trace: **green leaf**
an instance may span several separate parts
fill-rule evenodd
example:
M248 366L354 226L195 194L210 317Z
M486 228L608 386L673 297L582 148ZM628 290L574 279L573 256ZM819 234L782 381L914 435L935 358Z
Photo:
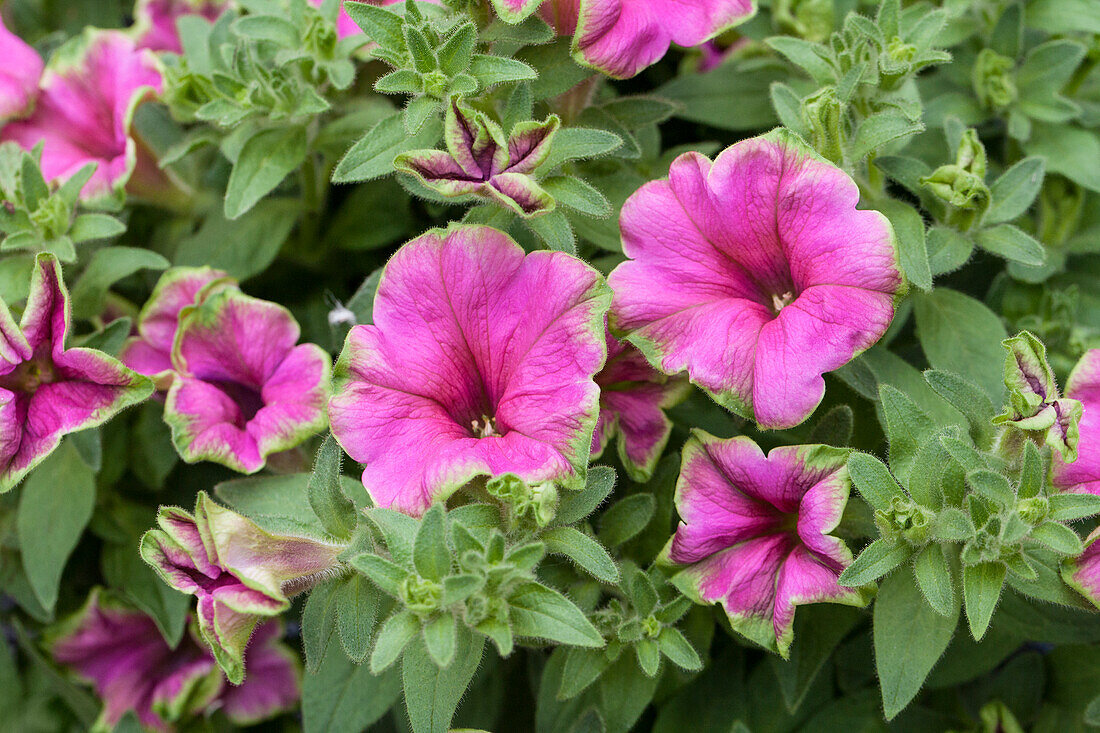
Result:
M23 567L34 594L47 611L52 611L57 601L60 581L68 559L77 545L92 514L96 493L94 476L69 441L63 441L57 449L31 473L23 485L15 520L18 533Z
M912 556L914 550L907 543L883 539L877 539L865 548L860 554L842 573L838 580L841 585L848 587L858 587L872 583L892 571Z
M853 484L862 497L875 509L884 511L889 508L893 499L897 497L904 497L904 492L887 467L877 458L869 454L854 451L848 458L847 465Z
M75 244L79 244L83 242L115 238L126 231L126 225L114 217L105 214L91 213L84 213L76 217L68 234Z
M958 606L947 617L937 613L922 599L912 572L906 568L887 578L880 587L873 613L873 635L875 658L886 719L893 719L918 693L930 671L951 641L958 619Z
M1100 157L1100 137L1095 130L1086 130L1066 125L1048 125L1036 124L1024 147L1027 155L1045 158L1048 172L1058 173L1090 190L1100 192L1100 168L1093 163Z
M438 504L431 507L423 516L414 542L413 561L418 573L424 578L439 582L451 571L451 555L448 545L444 509Z
M465 22L452 31L451 34L438 50L437 54L440 69L447 77L453 77L468 70L477 44L477 27L471 22Z
M377 636L370 660L370 669L373 674L379 674L393 664L406 648L409 643L421 632L421 623L419 618L409 611L401 611L391 616L382 626Z
M963 568L963 594L966 614L973 638L978 641L984 636L1000 596L1006 573L1006 568L1002 563L989 562Z
M404 22L402 18L394 12L363 2L348 2L343 5L344 9L351 18L364 32L369 38L386 50L404 55L406 51L403 29Z
M251 40L272 42L287 48L294 48L300 44L299 33L295 25L288 20L274 15L249 15L237 19L231 24L231 29L234 34Z
M1028 234L1016 227L1009 224L1001 224L978 232L976 239L977 244L983 249L1011 261L1030 266L1038 266L1044 264L1046 257L1046 251L1042 244Z
M925 236L925 225L919 212L911 206L889 198L880 204L879 209L889 218L897 238L901 266L907 278L921 290L928 291L932 289L932 279Z
M517 58L537 71L538 78L532 82L532 91L535 101L539 101L562 94L594 74L593 70L577 65L571 54L569 37L561 37L552 43L524 48L517 53Z
M384 716L401 695L401 677L397 669L391 669L380 675L374 675L366 665L357 666L341 652L337 640L331 637L324 659L317 672L304 675L302 697L302 723L304 733L358 733L366 729Z
M854 425L854 413L851 407L845 403L834 407L818 420L813 429L808 440L808 444L824 444L836 447L846 447L851 443Z
M112 284L142 269L163 270L170 266L169 261L157 253L147 249L119 246L112 246L97 250L72 289L72 307L74 316L78 318L89 318L99 315L103 309L107 292Z
M357 525L354 507L341 490L340 483L343 452L333 436L328 434L320 447L308 485L309 503L328 533L338 538L349 538Z
M978 384L996 404L1000 402L1004 391L1003 374L1003 349L999 343L1007 337L1002 321L982 303L957 291L940 287L927 294L918 294L915 298L915 312L918 337L925 354L933 368L954 372Z
M1042 490L1044 485L1043 460L1035 443L1027 440L1024 447L1024 452L1017 492L1018 499L1028 499L1037 496ZM1053 499L1058 496L1093 496L1088 494L1056 494L1049 498ZM1053 502L1049 507L1054 510ZM1097 501L1100 507L1100 496ZM1065 519L1057 517L1051 517L1057 519Z
M803 70L821 87L837 80L836 75L832 66L819 51L823 47L809 41L787 36L778 36L766 39L765 43Z
M413 733L445 733L450 729L451 721L460 701L479 666L484 650L484 638L471 633L464 628L458 637L452 663L446 669L440 669L431 658L423 642L417 639L405 653L402 665L402 672L405 694L405 701Z
M220 208L211 211L197 232L181 241L175 252L173 264L183 266L208 266L223 270L238 280L244 280L266 269L275 258L296 223L301 211L300 202L288 199L268 199L257 204L250 212L235 220L226 220ZM226 246L226 242L233 242L232 246Z
M399 154L410 150L429 148L435 145L442 134L442 121L437 118L429 118L419 132L411 136L407 135L404 126L402 113L398 112L380 121L347 151L336 167L332 176L332 183L351 183L365 181L388 175L394 172L393 160Z
M165 641L174 648L182 637L193 600L192 596L177 591L164 583L152 568L144 562L135 550L138 545L139 537L132 537L129 544L106 544L101 555L101 566L108 585L121 593L132 603L152 618Z
M263 198L272 191L292 172L298 169L305 160L308 150L306 131L301 126L292 128L265 130L251 137L242 148L231 173L226 191L224 213L229 220L235 220L250 210Z
M974 245L971 240L946 227L934 227L929 230L927 240L930 267L933 275L937 276L957 270L967 262L973 253Z
M351 566L367 577L380 589L394 598L401 598L401 585L410 575L409 571L385 558L369 553L364 553L350 558Z
M678 629L671 627L666 627L661 630L657 640L660 652L674 664L687 671L698 671L702 669L703 663L695 649Z
M555 525L568 525L573 524L590 515L598 506L604 502L614 489L616 478L615 469L605 466L596 466L589 469L585 488L579 491L565 493L562 497L554 522Z
M617 583L619 578L619 571L613 559L598 542L573 527L556 527L546 531L540 538L544 542L549 553L563 555L570 558L579 566L595 578L606 583Z
M650 522L655 512L656 504L654 497L647 493L639 493L628 496L609 507L600 518L599 539L607 547L617 547L640 533Z
M301 616L301 635L305 654L306 668L311 673L317 671L327 651L337 625L338 589L342 580L332 580L313 587L307 599Z
M560 687L556 695L558 700L568 700L573 698L590 686L603 672L610 665L606 653L600 650L560 647L553 653L557 656L564 655L564 666L562 671Z
M424 627L423 632L424 642L430 657L440 669L448 667L454 658L457 636L457 627L455 618L450 613L445 613L428 622Z
M988 448L994 433L992 421L997 412L990 399L977 385L955 374L939 370L926 370L924 374L925 379L934 390L962 413L969 423L972 436L977 444Z
M914 572L918 586L924 597L936 612L945 617L957 612L958 602L955 593L951 569L946 557L944 549L937 543L931 543L919 552L914 560Z
M535 233L546 247L550 250L576 255L576 239L569 221L561 211L552 211L551 212L524 219L524 222L531 231Z
M778 121L769 96L772 83L790 80L790 73L772 59L756 59L750 61L727 63L704 73L682 74L655 90L654 94L679 103L676 117L726 130L743 131L772 127Z
M889 459L891 468L900 481L907 483L919 449L934 432L936 427L934 421L907 396L890 385L881 385L879 394L889 445Z
M1031 205L1041 189L1045 172L1045 160L1037 157L1029 157L1017 162L996 180L991 187L991 204L984 217L983 223L987 225L1013 221L1024 213Z
M599 218L605 218L611 215L612 208L606 197L597 189L579 178L572 176L554 176L540 181L540 185L559 203L588 216Z
M803 608L795 618L794 639L787 661L776 655L769 655L768 660L779 684L787 710L793 713L800 709L822 669L827 667L837 646L863 618L862 612L853 608L828 604Z
M361 664L366 658L369 651L378 614L381 599L378 593L365 578L357 574L352 574L341 582L336 590L335 602L337 619L337 629L342 646L348 657L357 664Z
M1047 521L1033 528L1029 534L1029 538L1043 544L1060 554L1070 556L1078 556L1083 550L1083 546L1079 537L1072 529L1054 521Z
M1050 505L1050 519L1057 521L1072 521L1100 513L1100 496L1092 494L1066 494L1054 494L1048 498Z
M520 60L493 55L475 54L469 67L469 73L476 78L484 89L502 83L516 83L526 81L535 81L538 77L538 73L529 65Z
M856 132L855 138L851 145L851 157L855 160L860 160L880 148L898 139L924 131L924 125L919 121L912 121L900 113L892 112L882 112L873 115L863 120Z
M528 582L519 586L508 598L510 617L514 634L583 647L599 647L604 645L604 639L575 604L559 592L536 582Z
M1003 507L1007 508L1015 502L1015 493L1011 485L1005 477L999 473L986 469L978 469L967 473L966 480L969 487L977 493Z
M605 130L577 127L566 127L558 130L552 141L551 148L547 158L539 168L544 171L550 171L562 163L572 160L593 158L605 155L619 148L622 144L622 138Z

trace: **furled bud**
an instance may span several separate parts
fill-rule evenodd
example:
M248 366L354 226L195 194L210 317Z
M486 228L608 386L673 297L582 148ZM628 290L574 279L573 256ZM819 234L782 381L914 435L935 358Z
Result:
M986 107L995 110L1003 110L1014 102L1018 95L1015 78L1015 61L987 48L979 52L974 64L972 75L973 88L979 101Z

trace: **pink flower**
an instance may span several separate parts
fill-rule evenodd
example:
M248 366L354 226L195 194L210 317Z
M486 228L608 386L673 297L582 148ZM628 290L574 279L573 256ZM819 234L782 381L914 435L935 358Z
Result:
M209 710L222 708L232 722L246 726L292 708L300 696L300 669L295 655L278 641L282 635L281 623L270 620L257 629L247 655L251 674L240 686L226 684L210 653L186 633L175 650L166 643L152 619L95 588L82 609L51 632L46 642L53 658L90 682L105 703L98 724L109 730L115 726L127 711L133 711L143 726L162 731L172 730L172 724Z
M324 407L330 392L331 358L315 344L296 345L301 330L291 314L280 305L245 295L232 286L218 288L219 281L199 292L201 302L181 309L171 357L174 378L167 394L164 417L172 431L173 441L185 462L214 461L244 473L254 473L264 466L268 455L294 447L326 426Z
M176 267L167 271L161 276L150 297L141 310L136 325L138 336L130 338L123 347L119 359L134 371L153 377L164 390L170 385L173 368L171 360L172 349L178 328L180 312L187 306L199 305L209 294L221 288L235 287L237 282L222 271L207 267Z
M84 199L98 199L123 190L138 165L138 145L130 130L135 109L144 101L161 91L162 81L151 53L137 49L132 40L122 32L90 30L56 50L42 79L40 96L30 117L0 127L0 141L15 141L27 151L44 142L41 164L43 175L50 180L68 178L89 163L96 163L97 169L80 193Z
M330 573L338 564L336 556L346 548L317 538L273 535L246 518L210 500L204 492L199 492L194 515L176 507L162 507L157 518L159 529L149 530L141 539L140 554L167 584L179 591L196 596L199 632L230 680L238 685L245 674L244 650L257 625L266 617L276 616L289 608L289 595L309 587L308 579Z
M0 58L4 59L0 67L0 127L9 119L24 116L34 104L38 91L38 84L43 71L43 61L37 52L16 35L8 30L0 18Z
M697 153L686 153L673 162L668 179L647 183L628 199L621 214L623 249L630 260L619 265L608 279L615 293L610 327L638 347L656 368L669 375L686 370L691 380L724 406L770 429L795 427L813 412L824 394L823 374L841 366L882 337L893 316L895 295L903 288L891 226L879 212L857 210L858 188L845 173L817 156L789 132L781 130L740 142L722 152L714 162Z
M560 125L559 118L552 115L542 122L520 122L506 137L499 125L482 113L460 108L456 99L447 109L445 139L447 150L414 150L400 155L393 161L396 169L415 175L428 187L447 197L474 195L502 204L522 216L530 216L552 210L555 204L553 197L540 187L531 174L547 157L553 137Z
M374 324L353 327L337 366L339 385L329 407L333 434L352 458L364 464L363 482L376 504L417 515L478 477L513 473L528 483L558 482L570 488L583 486L598 409L598 388L593 379L605 360L603 321L611 294L599 274L580 260L562 253L542 251L527 254L503 233L481 226L430 232L404 245L385 267L374 303Z
M838 525L849 495L850 481L846 466L848 451L820 445L773 448L767 457L751 439L742 436L723 441L698 430L686 444L674 501L682 521L662 554L662 561L685 567L672 578L674 584L698 603L722 603L734 630L785 657L792 641L795 606L824 601L862 607L867 602L859 591L839 586L838 577L852 561L852 554L841 540L829 534Z
M1100 527L1096 527L1088 536L1085 541L1085 548L1081 555L1075 558L1068 558L1063 561L1061 572L1062 577L1065 582L1100 609L1100 541ZM1098 493L1095 489L1089 493Z
M686 379L666 376L653 369L637 349L616 339L609 332L606 336L608 355L606 365L594 379L600 387L600 412L592 443L592 459L599 457L613 438L617 437L618 454L631 479L642 482L649 479L668 440L672 424L663 410L677 404L687 396L690 386Z
M1064 492L1100 494L1100 349L1092 349L1084 354L1073 370L1066 384L1066 396L1072 400L1078 401L1084 406L1078 427L1077 456L1075 461L1067 462L1057 450L1052 457L1052 477L1054 486ZM1100 553L1100 545L1095 545L1096 549L1092 554ZM1089 539L1095 539L1095 534Z
M65 347L71 317L68 296L62 279L60 266L52 255L42 254L37 257L27 303L18 327L5 304L0 301L0 492L9 490L57 447L64 435L102 424L126 407L146 399L153 392L151 383L108 355L94 349Z
M673 43L686 47L697 46L752 17L756 10L753 0L598 0L548 0L540 10L542 17L554 25L560 35L573 34L573 54L578 63L592 67L614 78L628 78L660 60ZM529 5L522 0L494 0L496 5Z
M134 13L135 21L133 32L136 38L137 48L181 54L183 50L176 23L179 18L190 15L197 15L213 23L229 5L223 0L138 0Z
M341 0L341 5L337 22L337 32L340 39L360 34L363 32L347 13L344 7L345 0ZM362 0L366 4L381 6L390 6L399 4L403 4L406 0ZM315 7L319 7L323 4L324 0L309 0ZM424 2L435 5L440 5L439 0L417 0L420 2Z

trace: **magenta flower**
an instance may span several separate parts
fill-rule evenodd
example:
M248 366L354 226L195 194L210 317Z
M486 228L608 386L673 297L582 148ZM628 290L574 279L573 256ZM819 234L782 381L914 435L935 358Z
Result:
M600 412L592 443L592 460L601 455L612 438L618 437L617 448L620 459L633 480L643 482L649 479L668 440L672 425L664 410L677 404L687 396L690 386L686 379L666 376L653 369L637 349L616 339L608 332L606 339L608 357L605 366L594 379L600 388Z
M632 259L619 265L608 279L615 293L611 316L612 329L638 347L656 368L670 375L686 370L691 380L724 406L766 428L795 427L811 414L824 395L824 373L838 368L883 336L894 313L894 298L903 287L891 226L879 212L857 210L858 188L845 173L817 156L791 133L779 130L740 142L722 152L714 162L697 153L682 154L671 166L669 179L647 183L628 199L620 216L624 251Z
M1096 527L1088 536L1085 541L1085 548L1080 556L1073 558L1068 558L1063 561L1061 573L1063 579L1066 583L1100 609L1100 541L1100 527ZM1091 493L1097 493L1094 489Z
M859 591L838 585L838 577L854 558L843 542L829 533L837 527L849 495L850 481L846 466L848 451L820 445L774 448L767 456L746 436L723 441L698 430L687 443L674 498L681 522L662 554L662 562L685 567L672 578L674 584L697 603L722 603L733 628L753 641L786 656L793 638L795 606L819 602L861 606L867 601Z
M153 392L149 380L129 370L118 360L94 349L64 347L71 320L68 295L62 279L60 266L52 255L42 254L37 257L27 303L18 327L5 304L0 301L0 492L9 490L57 447L64 435L102 424L126 407L146 399Z
M171 358L175 375L167 395L164 418L170 427L176 447L185 462L214 461L244 473L254 473L264 466L268 455L294 447L326 426L324 407L330 391L331 365L330 356L314 344L296 345L301 329L290 313L280 305L248 296L231 286L208 292L202 302L182 308Z
M691 3L680 0L578 0L566 0L564 8L558 9L556 14L561 15L573 5L579 5L572 46L574 56L579 63L592 67L614 78L629 78L661 59L669 49L671 43L687 47L697 46L751 17L756 11L754 0L695 0Z
M194 515L176 507L162 507L157 518L159 529L148 530L141 540L140 554L167 584L179 591L196 596L199 632L232 683L239 684L244 675L244 650L258 623L289 608L289 596L310 586L310 579L325 577L339 566L336 556L346 548L317 538L273 535L246 518L210 500L204 492L199 492Z
M345 0L341 0L341 5L337 22L337 32L340 39L360 34L363 32L347 13L344 7ZM389 6L399 4L403 4L405 0L361 0L367 4L382 6ZM313 6L319 7L323 4L324 0L309 0ZM420 2L424 2L435 5L439 5L439 0L417 0Z
M181 16L196 15L212 22L218 18L229 4L223 0L138 0L134 13L135 23L132 32L136 39L137 48L181 54L183 50L176 23Z
M353 459L364 464L363 482L376 504L417 515L478 477L512 473L528 483L557 482L570 488L583 486L598 409L599 390L593 379L605 360L603 321L611 293L597 271L565 253L539 251L526 255L507 235L480 225L428 233L404 245L385 267L374 303L374 324L353 327L336 367L340 382L329 408L333 434Z
M553 136L561 124L559 118L552 115L542 122L520 122L507 137L500 127L483 113L460 108L456 99L448 108L446 116L445 139L447 150L414 150L397 156L393 164L397 169L414 175L430 188L447 197L475 195L497 202L526 217L552 210L555 204L553 197L540 187L530 174L547 158Z
M138 166L138 144L130 132L134 112L141 103L161 91L162 81L151 52L138 50L130 38L120 31L89 31L63 46L54 53L42 79L40 94L32 116L0 127L0 141L15 141L27 151L44 142L41 164L43 175L50 180L68 178L89 163L97 164L96 170L81 192L83 199L98 199L123 190Z
M211 293L225 287L235 287L236 282L222 271L207 267L194 268L176 267L164 272L141 311L136 325L138 336L130 338L123 347L119 357L128 367L140 373L153 377L161 388L167 389L173 370L171 357L181 312L185 307L199 304Z
M296 656L280 642L282 626L275 620L258 627L247 655L251 674L240 686L227 685L210 653L186 633L175 650L167 644L150 617L95 589L81 610L50 633L46 642L53 658L92 684L104 705L98 724L110 731L128 711L133 711L142 725L155 730L171 730L176 722L220 707L234 724L247 725L273 716L294 706L300 695L300 672Z
M1069 463L1056 451L1052 459L1052 479L1055 487L1064 492L1100 494L1100 349L1092 349L1084 354L1073 370L1067 382L1066 393L1068 398L1079 401L1084 406L1078 427L1077 456L1075 461ZM1100 544L1096 549L1100 553Z
M4 59L0 67L0 126L10 119L22 116L31 110L37 96L39 81L43 72L43 60L36 51L15 34L8 30L0 18L0 58Z

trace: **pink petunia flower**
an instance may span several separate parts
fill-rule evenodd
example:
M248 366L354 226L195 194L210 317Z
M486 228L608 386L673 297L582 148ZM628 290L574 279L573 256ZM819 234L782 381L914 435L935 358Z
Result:
M482 113L461 108L455 99L447 109L445 132L447 151L433 150L413 150L397 156L393 165L399 170L414 175L428 187L447 197L474 195L502 204L522 216L530 216L551 211L555 205L554 198L543 189L530 174L544 162L550 151L551 142L560 124L559 117L552 115L542 122L520 122L506 137L499 125Z
M766 456L752 440L742 436L723 441L698 430L687 442L674 498L682 521L661 555L662 562L685 567L672 578L674 584L698 603L722 603L734 630L785 657L792 641L795 606L824 601L862 607L867 601L859 591L838 585L838 577L854 558L843 542L829 533L837 527L849 495L850 481L846 466L848 451L821 445L775 448Z
M206 711L222 708L233 723L246 726L293 708L300 696L300 668L296 656L280 642L282 625L274 619L258 627L247 655L250 674L240 686L227 684L210 653L186 633L175 650L166 643L152 619L95 588L82 609L50 632L46 642L52 657L93 685L104 706L97 724L110 731L129 710L133 712L144 727L162 731L173 730L173 724Z
M98 167L81 192L82 199L99 199L121 191L139 166L139 145L132 134L131 125L135 111L141 103L162 90L162 80L152 53L137 49L133 40L122 32L89 30L83 35L73 39L55 52L42 78L40 94L32 114L25 119L11 122L0 128L0 141L14 141L27 151L44 142L41 164L43 175L49 180L68 178L90 162Z
M345 0L340 0L341 5L337 22L337 32L340 39L360 34L362 33L362 29L353 21L346 11L344 6ZM381 6L389 6L403 4L406 0L360 0L367 4ZM440 5L439 0L419 0L417 1L435 5ZM324 0L309 0L313 6L319 7L323 4Z
M36 51L15 34L8 30L0 18L0 58L4 59L0 67L0 127L9 119L20 117L29 112L36 100L39 82L43 72L44 65L42 59Z
M1085 541L1085 549L1079 557L1064 559L1061 571L1062 578L1067 584L1087 599L1094 605L1100 608L1100 541L1100 527L1096 527L1088 536Z
M6 305L0 302L0 492L9 490L57 447L64 435L102 424L126 407L146 399L152 392L152 383L107 354L89 348L65 348L70 322L70 306L59 263L52 255L42 254L37 257L26 307L18 327Z
M183 54L182 45L176 23L179 18L191 15L199 16L211 22L215 21L229 5L225 0L138 0L134 10L135 22L132 32L136 40L137 48Z
M1052 459L1052 476L1054 487L1065 492L1100 494L1100 349L1092 349L1085 353L1073 370L1066 384L1066 396L1072 400L1079 401L1083 408L1078 428L1076 461L1069 462L1056 450ZM1092 555L1100 551L1100 545L1096 545ZM1096 570L1100 578L1100 566Z
M601 276L586 264L564 253L541 251L526 255L509 237L491 228L477 226L430 232L404 245L385 267L374 303L374 324L353 327L337 365L338 386L328 408L333 434L351 457L364 465L363 482L376 504L417 515L478 477L512 473L528 483L557 482L572 489L583 486L598 409L599 390L593 379L606 358L602 324L611 295Z
M181 309L171 357L174 376L166 398L164 418L172 430L173 441L185 462L214 461L246 474L261 470L270 454L292 448L326 427L325 406L330 391L331 363L329 355L313 343L296 345L301 331L293 316L280 305L245 295L233 286L206 293L201 302Z
M543 18L554 25L560 35L573 35L572 50L577 62L596 69L614 78L630 78L661 59L673 43L686 47L697 46L752 17L756 10L754 0L547 0L539 10ZM524 4L517 0L506 0L511 4Z
M598 458L613 438L617 438L617 452L627 472L635 481L643 482L650 478L670 435L672 424L664 410L677 404L687 396L691 386L685 378L667 376L655 371L637 349L616 339L609 332L606 337L608 355L606 364L594 380L600 388L600 412L592 443L592 459Z
M608 279L615 293L610 319L612 330L637 346L657 368L669 375L686 370L691 380L724 406L766 428L790 428L802 422L813 412L825 393L822 375L843 365L883 336L893 316L895 296L904 288L890 223L878 212L857 210L858 188L844 172L817 156L790 132L781 130L740 142L722 152L714 162L697 153L686 153L673 162L667 179L647 183L628 199L620 216L624 252L632 259L619 265Z
M221 288L234 288L237 282L222 271L207 267L178 267L170 269L163 274L139 314L136 326L138 335L127 340L119 355L120 360L133 370L154 378L160 388L165 389L170 385L173 368L171 357L181 311L186 307L200 304L207 296Z
M162 507L157 518L159 529L150 529L141 539L140 554L167 584L179 591L196 596L199 632L232 683L239 684L245 673L244 651L256 627L264 618L278 615L290 607L289 596L309 587L308 578L324 577L338 566L337 556L346 547L312 537L273 535L250 520L214 502L203 492L199 492L194 515L175 507Z

